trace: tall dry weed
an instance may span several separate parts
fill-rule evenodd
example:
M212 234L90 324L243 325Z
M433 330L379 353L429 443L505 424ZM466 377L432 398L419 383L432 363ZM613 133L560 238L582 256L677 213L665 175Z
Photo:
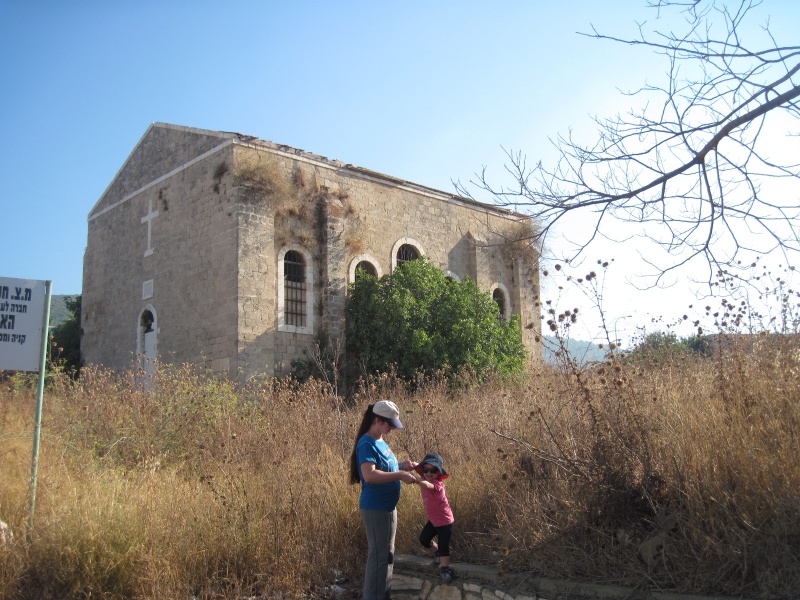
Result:
M0 551L0 598L104 598L225 597L321 594L341 571L358 590L366 545L358 512L358 487L347 484L347 463L361 415L368 404L386 396L399 404L406 429L393 432L388 440L398 457L418 460L431 450L442 454L449 473L447 488L456 519L452 558L555 577L764 598L789 598L800 592L800 465L800 390L797 348L780 337L760 346L728 344L706 358L688 354L662 362L632 362L615 357L595 367L537 368L524 382L454 386L443 378L407 386L390 376L377 377L346 403L323 383L276 380L241 387L186 366L158 368L154 383L145 389L140 371L117 375L88 367L77 382L55 379L46 392L40 479L33 541ZM0 391L3 430L0 434L0 517L24 537L33 395L4 384ZM418 550L417 535L425 521L418 488L405 485L399 508L398 553ZM658 532L669 517L675 523L654 567L642 564L636 554L640 544Z
M494 551L515 568L530 568L549 576L583 578L635 585L644 582L677 590L789 598L800 591L798 542L800 467L788 457L798 453L799 380L785 377L787 353L785 347L778 362L772 351L730 346L711 359L689 354L662 364L631 363L615 359L593 368L546 375L535 382L521 402L532 410L507 426L498 455L510 464L497 513L503 517L496 539L506 545ZM669 516L677 522L654 570L637 563L637 546L658 531ZM781 365L772 370L765 363Z

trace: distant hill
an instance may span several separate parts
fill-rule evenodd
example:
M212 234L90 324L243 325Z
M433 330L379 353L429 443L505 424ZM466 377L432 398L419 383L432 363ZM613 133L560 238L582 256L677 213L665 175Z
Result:
M50 327L55 327L61 324L70 316L66 306L65 300L74 298L78 295L52 295L51 299L50 322Z
M600 349L596 343L579 340L568 339L566 344L568 353L581 365L591 362L601 361L605 359L606 349ZM543 336L543 349L544 359L547 364L555 364L557 361L555 353L559 348L558 340L552 336Z

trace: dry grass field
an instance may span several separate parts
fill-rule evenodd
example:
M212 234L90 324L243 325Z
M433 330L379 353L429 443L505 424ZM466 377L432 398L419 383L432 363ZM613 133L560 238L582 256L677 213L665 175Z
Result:
M87 367L76 384L56 376L47 385L35 523L31 544L25 543L34 389L17 375L0 384L0 518L14 528L15 544L0 548L0 598L176 598L299 597L322 592L340 570L357 590L366 547L357 508L358 488L347 484L347 462L360 416L367 404L386 397L400 405L406 430L392 432L388 441L399 458L419 459L429 451L441 452L451 476L446 485L456 518L453 558L541 576L768 599L798 597L800 587L800 362L793 338L766 335L759 347L738 347L735 340L707 358L685 353L651 361L615 358L590 368L540 367L521 381L455 386L434 380L411 391L389 376L376 380L347 403L320 383L264 382L241 387L185 367L160 367L154 388L144 392L135 371L119 376ZM398 552L414 552L424 515L417 487L405 485L399 507ZM665 540L638 557L639 545L655 536Z

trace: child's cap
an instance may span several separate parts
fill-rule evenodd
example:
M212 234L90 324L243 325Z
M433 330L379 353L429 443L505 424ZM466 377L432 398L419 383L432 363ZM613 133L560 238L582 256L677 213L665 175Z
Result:
M415 468L418 474L422 475L422 471L423 465L427 464L438 468L440 474L439 477L440 480L446 479L449 475L445 470L443 466L443 458L437 453L428 453L423 459Z

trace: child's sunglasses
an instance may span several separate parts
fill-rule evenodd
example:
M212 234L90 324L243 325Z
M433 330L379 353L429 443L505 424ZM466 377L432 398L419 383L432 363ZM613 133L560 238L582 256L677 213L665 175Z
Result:
M421 473L428 474L438 474L438 468L423 468Z

